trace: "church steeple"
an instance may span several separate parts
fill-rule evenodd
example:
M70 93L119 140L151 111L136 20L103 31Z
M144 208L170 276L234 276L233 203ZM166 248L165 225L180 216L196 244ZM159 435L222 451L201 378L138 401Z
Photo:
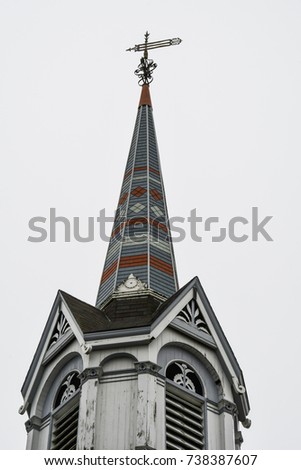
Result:
M96 306L100 307L113 295L117 295L128 287L127 293L135 295L142 290L166 299L172 295L178 288L176 269L169 224L167 208L154 123L152 105L148 83L143 83L135 126L117 208L112 232L96 302Z
M178 39L149 43L147 33L144 44L135 46L134 50L143 50L144 54L136 71L142 88L136 121L111 237L95 308L63 291L58 292L22 388L23 402L19 412L29 414L26 422L27 438L27 449L80 450L134 449L139 450L165 449L170 450L239 449L243 440L240 425L248 428L251 423L248 416L250 408L242 371L197 276L178 290L176 270L149 89L155 64L147 56L147 49L180 43Z

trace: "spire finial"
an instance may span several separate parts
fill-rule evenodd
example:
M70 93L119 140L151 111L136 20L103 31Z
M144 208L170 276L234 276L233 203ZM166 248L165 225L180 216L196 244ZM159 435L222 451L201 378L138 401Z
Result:
M149 32L147 31L146 30L145 36L144 51L144 59L148 59L148 51L147 47L148 43Z
M140 58L140 63L134 73L139 77L138 83L141 86L150 84L153 80L152 74L157 65L152 59L148 59L148 50L158 48L165 47L173 45L178 45L183 41L179 38L176 38L163 40L152 42L148 42L149 34L147 30L145 34L145 39L144 43L138 44L131 48L127 49L127 51L143 51L143 57Z

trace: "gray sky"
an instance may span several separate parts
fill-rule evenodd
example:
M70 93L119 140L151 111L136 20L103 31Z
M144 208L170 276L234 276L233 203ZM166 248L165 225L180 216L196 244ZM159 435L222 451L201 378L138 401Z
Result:
M174 244L180 285L198 275L244 373L251 404L252 427L244 432L244 449L300 449L299 427L301 412L298 395L301 388L300 369L300 309L298 300L300 264L300 212L301 2L291 0L210 0L120 1L108 2L97 0L1 0L0 5L0 98L1 210L2 360L1 415L5 425L0 428L2 449L22 449L25 445L24 417L17 412L22 402L20 390L58 289L62 289L87 302L94 304L107 246L97 235L91 243L65 242L60 231L57 242L29 243L28 220L35 216L49 217L49 207L55 207L59 216L80 217L83 236L87 227L87 217L96 217L102 207L112 216L117 202L135 119L140 90L133 72L141 56L124 50L142 40L147 28L153 40L179 36L184 40L180 46L152 52L151 56L158 64L151 90L164 179L170 216L187 217L193 207L201 217L219 216L223 226L235 215L251 219L251 207L259 207L259 219L271 214L273 218L266 227L274 241L268 243L261 235L258 241L212 243L207 233L202 243L193 242L188 234L184 241ZM247 226L237 232L251 234Z

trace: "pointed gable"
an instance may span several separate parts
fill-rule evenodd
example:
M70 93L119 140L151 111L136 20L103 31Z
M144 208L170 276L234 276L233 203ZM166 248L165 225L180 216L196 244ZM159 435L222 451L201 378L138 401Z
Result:
M250 409L249 402L242 371L229 343L213 310L198 277L195 277L177 292L169 299L161 305L153 322L151 328L151 333L154 338L158 337L168 326L175 329L201 343L215 350L218 357L232 386L235 402L237 406L240 420L244 421Z
M61 291L58 291L52 307L46 324L39 343L28 371L23 385L21 391L24 398L25 405L20 412L23 413L28 405L28 403L42 375L46 364L53 360L75 337L80 345L84 344L83 336L78 325L70 311L64 298Z

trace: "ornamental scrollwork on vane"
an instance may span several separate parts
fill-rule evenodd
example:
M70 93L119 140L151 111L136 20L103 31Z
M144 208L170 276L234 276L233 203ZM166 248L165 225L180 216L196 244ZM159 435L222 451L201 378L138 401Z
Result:
M62 312L60 312L60 316L59 317L52 335L49 344L48 349L49 349L55 345L70 329L71 328L68 322Z
M177 316L176 318L177 318L196 328L201 331L206 332L204 333L210 334L210 332L195 299L192 299L181 311Z
M143 57L142 57L138 66L134 73L139 79L138 83L141 86L145 84L150 84L153 80L152 74L155 69L158 65L151 59L147 59Z

